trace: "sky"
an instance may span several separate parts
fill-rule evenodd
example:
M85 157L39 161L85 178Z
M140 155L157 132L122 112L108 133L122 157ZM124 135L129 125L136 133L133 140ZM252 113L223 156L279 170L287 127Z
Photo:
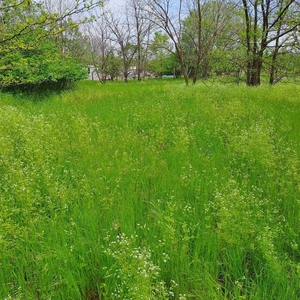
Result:
M126 0L109 0L108 6L112 7L112 8L116 7L114 8L119 8L120 6L124 6Z

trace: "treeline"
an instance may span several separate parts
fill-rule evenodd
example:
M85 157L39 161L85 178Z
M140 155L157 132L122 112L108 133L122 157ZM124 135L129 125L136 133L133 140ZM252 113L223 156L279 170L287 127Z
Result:
M48 85L63 86L86 77L88 67L93 69L95 77L103 83L108 79L113 80L121 76L125 82L132 77L141 80L150 74L155 76L172 75L176 77L183 76L187 86L191 80L194 84L199 78L207 78L228 75L237 81L245 81L248 86L260 85L262 76L273 86L283 78L299 76L300 64L299 54L300 46L299 42L300 6L299 1L273 0L248 1L194 0L126 0L124 7L117 8L109 6L109 1L68 0L20 1L2 1L0 5L1 24L0 29L0 85L5 88L18 86L27 87Z
M286 76L296 76L300 66L299 55L299 14L300 8L299 1L267 0L254 1L188 0L182 1L154 0L150 1L142 0L127 0L126 5L119 12L103 10L98 16L96 21L89 29L89 36L93 63L99 70L99 79L114 78L121 68L125 81L127 81L131 66L135 67L136 77L140 80L145 75L145 70L158 74L167 74L182 75L188 85L191 78L194 84L199 77L205 78L225 74L233 75L237 80L245 80L248 86L255 86L260 84L262 74L266 75L270 84L274 84Z

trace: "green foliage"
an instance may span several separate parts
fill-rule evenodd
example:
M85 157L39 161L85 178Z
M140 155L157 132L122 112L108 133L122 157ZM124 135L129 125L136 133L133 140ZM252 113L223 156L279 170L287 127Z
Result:
M177 58L176 57L173 53L168 53L170 54L165 54L149 61L147 65L147 69L152 73L159 75L159 76L166 75L176 74L180 74L180 70Z
M1 55L0 62L0 84L2 88L11 88L18 87L31 89L42 84L44 89L48 85L60 85L86 78L87 73L81 65L74 59L65 55L61 54L54 41L53 37L62 31L56 24L56 20L57 16L47 14L41 9L40 5L32 3L28 6L14 4L10 6L6 5L5 13L2 20L2 27L0 39L0 51ZM74 26L74 23L70 22L69 26Z
M238 53L241 47L237 41L239 39L238 34L238 28L243 28L243 24L236 14L236 10L232 2L220 1L211 1L203 2L199 1L189 13L183 23L182 41L184 46L184 52L186 63L190 72L191 76L206 78L216 74L220 75L226 73L236 73L237 67L241 65L241 61ZM237 58L238 64L234 63L234 58Z
M175 55L176 54L172 53L170 45L167 36L159 32L156 32L153 40L150 47L151 57L147 65L147 69L151 72L160 76L174 74L174 69L176 73L179 69L178 60Z
M244 67L243 59L243 55L241 50L236 48L234 52L234 53L227 50L223 50L217 49L213 50L210 57L210 69L211 73L215 74L218 76L226 75L230 75L235 76L237 82L240 78L241 72L243 67Z
M44 86L53 82L59 82L63 80L68 81L76 81L86 77L86 70L77 62L73 59L61 56L54 43L49 40L41 40L37 46L26 46L16 51L2 51L1 62L0 82L2 87L9 87L22 86L20 87L32 86L40 84L44 84Z
M187 89L182 81L150 81L145 82L113 83L82 82L73 90L47 96L47 101L40 101L17 94L0 94L0 299L251 299L296 299L300 297L299 265L300 187L299 88L294 85L282 85L252 89L241 86L216 86L195 85Z
M266 53L266 57L264 62L266 66L266 72L268 72L271 67L272 63L274 65L275 69L275 83L276 83L283 80L293 82L297 81L299 74L300 64L299 53L296 51L288 51L282 50L284 51L279 51L277 58L273 63L271 60L272 56L271 53Z
M119 71L121 68L122 63L120 58L116 57L114 54L110 54L107 59L107 74L109 74L111 78L112 79L116 78L119 74Z

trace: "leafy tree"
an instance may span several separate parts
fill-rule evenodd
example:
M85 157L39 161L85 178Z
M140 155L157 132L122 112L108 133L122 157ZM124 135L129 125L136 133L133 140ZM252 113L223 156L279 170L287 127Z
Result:
M107 62L107 74L110 78L112 80L116 79L120 73L121 67L122 69L122 60L117 56L113 53L111 53L108 55Z
M0 83L2 87L10 87L19 86L25 88L31 88L35 85L51 86L55 85L61 88L72 81L76 81L86 77L86 70L77 61L69 57L62 56L59 49L55 45L54 41L50 39L41 39L38 44L34 46L33 45L36 36L33 34L30 36L19 37L14 41L18 41L20 46L18 51L13 51L2 49L0 61Z
M169 64L170 66L170 61L171 47L167 35L160 32L156 32L155 31L153 40L150 43L149 52L149 56L148 69L149 71L162 77L163 74L170 74L169 71L170 69Z
M76 28L77 24L69 18L77 13L86 11L96 3L92 1L74 1L79 5L65 11L65 14L50 13L46 12L41 3L36 3L33 1L9 1L7 0L0 3L0 61L1 65L0 70L0 84L2 87L23 86L32 86L35 84L57 83L60 87L71 81L82 79L86 72L78 62L70 57L70 51L64 54L57 46L55 41L60 34L70 28Z

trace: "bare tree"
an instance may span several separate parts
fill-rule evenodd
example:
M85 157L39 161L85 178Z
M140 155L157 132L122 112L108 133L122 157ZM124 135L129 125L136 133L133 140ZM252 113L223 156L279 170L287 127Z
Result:
M220 42L220 37L227 28L226 28L232 17L232 10L234 6L232 2L218 0L210 1L190 0L188 3L188 15L184 22L183 38L186 49L186 51L189 55L188 59L190 62L193 75L193 83L195 83L198 77L200 66L202 66L202 76L207 77L208 75L209 61L211 53L216 46L216 42Z
M41 1L40 1L48 13L53 14L57 14L58 16L58 20L64 19L77 16L78 17L77 21L82 20L83 14L94 9L95 8L100 6L104 6L104 4L109 0L43 0Z
M273 62L275 61L280 48L279 44L286 39L289 34L296 30L300 23L300 19L299 16L293 14L293 6L297 4L297 1L293 0L258 0L252 1L242 0L246 32L245 37L247 56L247 64L246 68L247 80L247 85L252 86L260 85L261 72L266 51L269 46L275 45L273 55Z
M183 28L183 32L182 36L183 42L185 49L186 54L187 52L189 62L190 62L193 72L193 84L195 84L198 76L199 68L201 61L202 63L203 57L203 15L202 11L203 5L200 0L189 0L188 3L188 15L183 22L184 27Z
M146 0L127 0L126 3L127 12L132 22L132 26L134 29L133 35L134 35L136 47L136 60L137 64L136 68L137 78L140 82L141 76L144 55L143 54L143 48L146 48L147 44L146 40L149 36L151 25L148 19L145 14L146 12L145 8L146 4Z
M285 19L283 18L278 21L272 32L276 38L272 45L269 45L269 49L271 49L271 64L269 74L269 84L274 85L287 75L288 70L287 67L282 71L280 73L279 68L278 59L281 54L284 55L294 51L297 48L295 47L297 40L297 34L298 30L296 28L290 32L281 37L282 30L283 32L287 27L289 22L293 23L297 14L299 15L300 3L295 3L295 5L289 10L288 15ZM284 3L282 0L280 3L281 8L279 9L281 10Z
M138 50L135 41L132 25L131 25L127 11L121 16L116 12L111 11L107 13L106 12L107 24L112 33L111 37L112 41L118 45L120 56L122 57L124 81L128 83L128 78L134 57Z
M112 43L111 32L107 23L107 18L104 17L105 11L101 9L97 15L94 22L90 23L85 26L85 30L89 39L90 49L89 58L89 64L92 65L98 79L101 83L105 83L107 79L108 75L112 75L109 77L113 77L112 74L109 74L109 62L111 56L114 52L114 46Z
M67 29L76 27L77 25L85 23L93 19L88 13L92 11L98 7L103 7L108 0L42 0L41 3L46 12L54 17L53 23L55 23L59 30L57 30L56 42L60 47L62 53L64 54L66 50L66 46L65 42L67 39L67 35L69 33L65 30Z
M186 86L189 84L189 80L188 71L185 64L184 47L183 43L182 38L183 29L182 22L185 16L183 9L183 0L177 1L175 6L174 1L168 0L154 0L149 2L147 10L150 16L152 22L166 33L172 42L174 46L175 53L178 59L185 82ZM173 4L172 6L171 1Z

